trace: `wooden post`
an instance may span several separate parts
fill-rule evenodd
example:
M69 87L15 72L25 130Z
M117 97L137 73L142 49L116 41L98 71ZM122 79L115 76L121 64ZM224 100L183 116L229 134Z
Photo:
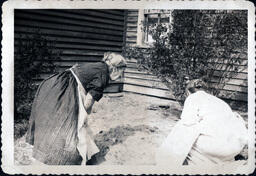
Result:
M143 27L143 23L141 23L145 20L144 13L144 9L139 9L138 17L137 28L137 45L141 46L143 44L143 40L145 36L144 35L142 28Z

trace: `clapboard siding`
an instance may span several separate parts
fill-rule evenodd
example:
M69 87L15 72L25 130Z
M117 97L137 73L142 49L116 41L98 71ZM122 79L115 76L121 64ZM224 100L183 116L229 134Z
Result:
M65 16L52 16L45 14L46 15L40 14L31 14L27 12L21 12L23 13L21 13L19 12L14 14L18 16L17 17L16 19L22 19L35 21L44 22L48 22L60 24L74 25L74 27L77 26L87 26L92 27L105 29L109 29L115 31L123 31L123 27L120 25L115 25L107 23L100 23L93 21L89 21L81 19L77 19L65 18Z
M135 45L137 41L137 33L138 17L138 10L133 10L129 9L128 11L127 9L127 22L126 39L126 46Z
M139 69L136 60L130 60L127 65L127 69L125 71L124 88L122 89L126 92L130 92L148 96L157 97L163 99L172 100L176 100L172 93L170 89L165 85L161 79L151 73ZM225 86L220 89L219 97L228 102L235 109L240 109L245 108L243 104L247 102L248 93L247 86L247 73L242 72L235 77L229 79ZM238 103L243 103L241 104Z
M106 24L110 24L112 27L113 28L112 24L119 26L119 27L122 31L123 22L124 24L123 20L117 20L105 18L105 14L100 17L90 16L86 13L89 12L90 12L90 10L86 10L84 14L79 14L73 13L69 10L70 11L60 10L55 9L57 10L55 10L32 10L24 11L21 13L20 14L18 10L18 16L25 16L27 19L29 15L30 16L36 17L39 19L45 19L50 17L52 21L53 20L57 20L58 21L63 19L64 18L65 18L64 22L68 21L68 22L72 23L79 22L88 22Z
M127 13L129 16L130 17L137 17L138 15L138 9L129 9L128 8Z
M27 21L23 19L19 19L16 23L16 24L17 27L21 26L22 27L26 26L26 27L46 29L56 29L54 30L65 29L66 31L83 32L90 32L102 34L102 33L111 35L116 36L123 36L123 31L119 31L108 29L98 28L87 26L75 26L67 24L50 23L48 22L32 21L31 19L30 23L26 23Z
M123 91L128 92L159 98L164 99L171 100L175 100L175 98L172 93L164 83L156 76L148 72L139 69L136 63L136 60L129 60L127 63L127 67L125 71L124 86Z
M50 42L54 42L54 46L55 50L60 52L60 59L52 60L57 66L56 71L60 72L68 68L77 63L96 62L102 59L104 52L108 52L108 51L121 53L125 42L126 19L127 19L125 10L101 9L103 10L91 9L78 9L74 10L66 9L15 9L14 15L15 17L14 21L15 25L14 30L15 34L15 52L17 51L18 39L22 39L25 44L36 32L38 29L42 36ZM120 91L122 88L122 82L112 82L106 92L111 92ZM41 73L40 77L35 79L35 83L38 84L45 78L54 73Z
M131 78L136 79L147 80L148 82L155 81L160 81L157 77L145 71L139 71L137 66L136 63L132 62L130 62L129 61L128 66L125 72L126 72L126 77L133 77ZM230 78L222 89L223 90L237 91L240 92L247 93L247 83L248 85L247 79L243 79L245 77L247 77L247 73L245 73L241 72L243 73L236 75L241 77L242 79L235 78L237 77ZM212 84L217 83L217 80L213 80L210 82L214 83ZM218 76L217 78L219 78ZM241 76L242 75L244 76Z
M171 92L169 91L162 90L151 88L153 87L146 87L138 85L136 85L124 84L123 92L124 90L124 92L128 92L135 93L147 96L155 97L163 99L171 100L175 100L175 98Z
M234 77L228 79L227 84L228 85L234 85L243 87L247 87L248 82L247 79L247 71L244 71L248 69L247 68L246 66L246 69L244 70L242 68L240 72L236 72L237 74L236 76L232 76ZM149 73L145 71L139 71L138 68L137 64L134 62L128 62L126 72L129 73L135 73L140 74L151 75L150 77L149 75L149 80L154 78L153 77L152 74ZM210 81L213 83L216 83L217 81L216 79L218 79L219 77L217 73L220 73L216 71L216 77L217 78ZM155 79L154 81L156 81Z
M104 13L117 15L122 16L123 16L123 14L124 10L112 9L113 10L109 9L105 10L107 9L94 9L94 11L100 12Z
M123 11L119 11L122 13L114 13L114 15L112 15L114 11L108 10L107 12L94 10L95 11L88 11L90 10L85 11L85 10L78 9L74 11L75 10L68 10L64 9L66 10L58 10L60 11L69 12L69 13L82 15L94 17L105 18L112 20L115 20L123 22L124 20L124 18Z
M124 40L118 36L113 36L102 34L97 34L91 35L91 33L72 31L68 31L64 29L42 29L41 27L40 31L42 35L49 35L59 37L80 38L78 39L97 39L95 40L102 39L112 41L116 41L121 42ZM34 32L34 28L30 28L30 27L25 28L21 26L17 26L14 31L17 33L29 34L33 34Z

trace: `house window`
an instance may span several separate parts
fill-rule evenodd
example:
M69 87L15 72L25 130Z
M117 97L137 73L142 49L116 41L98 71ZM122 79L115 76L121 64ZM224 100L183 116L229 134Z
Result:
M141 32L143 33L142 38L142 44L147 45L149 45L153 43L154 41L151 34L149 33L149 29L151 25L163 23L161 24L169 24L171 20L171 10L156 10L152 9L148 10L149 9L145 10L144 11L144 15L143 20L144 18L143 26L144 24L143 29L145 29Z

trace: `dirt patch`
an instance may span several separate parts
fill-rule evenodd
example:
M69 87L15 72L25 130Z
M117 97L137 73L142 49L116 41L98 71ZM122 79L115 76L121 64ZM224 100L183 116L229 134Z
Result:
M31 153L32 155L32 146L31 146L27 143L25 143L25 139L23 139L24 137L15 143L14 152L14 158L15 164L20 165L30 165L32 162L31 157L32 159Z
M122 144L128 137L133 135L137 132L143 132L149 134L158 132L158 128L156 127L152 127L144 125L140 125L132 127L133 126L127 125L125 126L118 126L115 128L111 128L110 130L106 131L101 131L97 134L95 135L94 140L100 151L100 152L95 155L91 160L92 161L88 161L87 164L99 164L105 161L105 157L108 152L112 146L119 144ZM146 138L141 138L144 139Z
M155 165L155 152L170 132L179 119L181 112L181 108L177 102L128 93L124 93L120 95L105 95L100 102L95 104L93 111L88 120L88 124L94 135L94 139L96 144L101 151L93 157L87 164L108 165ZM23 165L34 164L42 164L32 158L32 146L26 143L24 137L15 140L15 155L14 153L15 164ZM246 147L241 156L245 158L248 156ZM242 117L246 117L244 113Z

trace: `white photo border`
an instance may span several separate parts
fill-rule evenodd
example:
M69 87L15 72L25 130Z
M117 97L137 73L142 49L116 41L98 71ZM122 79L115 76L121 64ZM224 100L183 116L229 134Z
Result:
M2 127L2 132L1 136L2 144L2 163L1 167L5 173L14 174L72 174L145 174L248 174L253 172L255 167L255 39L255 9L254 4L248 1L225 1L221 0L213 1L186 1L164 0L77 0L40 0L9 0L3 4L2 8L3 12L2 17L2 65ZM249 137L248 152L249 150L248 164L240 168L217 167L207 168L198 168L187 166L176 168L170 168L155 166L120 166L116 165L110 166L46 166L22 166L14 165L14 106L14 19L14 9L46 9L51 9L194 9L198 9L248 10L248 121Z

